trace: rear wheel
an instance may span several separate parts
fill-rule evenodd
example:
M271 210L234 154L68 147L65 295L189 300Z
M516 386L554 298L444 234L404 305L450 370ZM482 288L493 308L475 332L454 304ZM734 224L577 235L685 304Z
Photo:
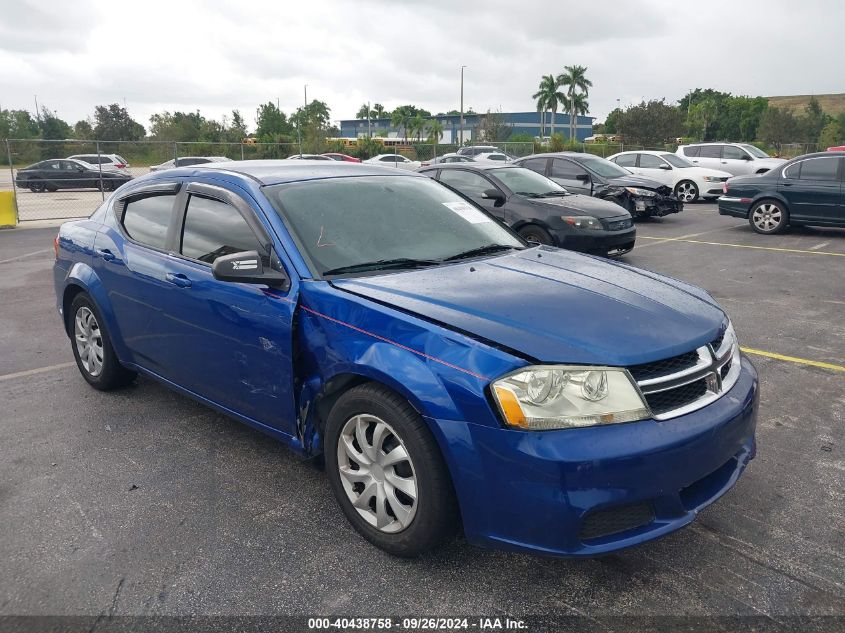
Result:
M71 325L72 347L75 359L81 374L92 387L106 391L127 385L135 379L136 373L124 368L115 355L108 333L98 310L88 295L80 292L74 299L71 305L70 315L72 320Z
M518 234L527 241L534 242L544 245L553 245L554 241L551 235L544 228L534 225L529 225L519 229Z
M37 193L44 192L46 188L46 186L42 181L38 180L32 180L29 184L29 188L33 193Z
M376 546L396 556L413 557L431 549L453 532L457 521L457 506L449 475L439 448L424 421L408 402L382 385L372 383L354 387L340 397L329 414L326 426L325 462L332 490L345 515L359 533Z
M788 223L788 212L782 204L773 200L763 200L753 206L749 215L749 223L756 232L763 234L774 234L782 232L786 227Z
M693 202L697 200L699 196L698 188L695 183L689 180L683 180L676 184L674 191L675 196L683 202Z

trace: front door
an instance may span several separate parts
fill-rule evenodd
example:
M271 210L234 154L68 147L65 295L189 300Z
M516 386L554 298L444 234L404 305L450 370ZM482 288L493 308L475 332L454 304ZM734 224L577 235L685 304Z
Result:
M791 217L796 220L812 221L825 223L830 222L842 222L843 218L843 200L841 167L842 159L836 156L810 158L791 165L786 169L786 176L779 181L779 190L786 199L789 206Z
M562 186L571 193L590 195L592 194L592 184L588 172L582 167L575 162L564 158L553 158L549 173L549 178Z
M720 164L714 168L736 175L744 175L752 173L754 169L752 157L744 150L738 147L730 145L725 145L722 152Z
M440 181L452 187L481 206L489 213L500 220L505 221L505 207L504 202L506 195L488 179L477 173L462 169L441 169L439 177ZM502 195L502 201L496 201L492 199L482 197L484 191L496 189Z
M179 369L175 381L180 385L216 403L262 424L292 435L297 431L293 389L292 324L296 300L296 290L283 291L264 285L218 281L212 274L211 265L218 256L245 251L258 251L265 267L284 269L256 213L256 203L245 192L241 195L225 189L193 183L189 186L177 212L183 219L165 268L165 279L169 283L168 298L160 304L168 329L173 335L165 364Z

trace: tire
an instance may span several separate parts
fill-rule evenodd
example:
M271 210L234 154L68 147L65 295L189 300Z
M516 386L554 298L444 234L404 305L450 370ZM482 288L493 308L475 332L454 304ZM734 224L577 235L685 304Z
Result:
M762 200L755 204L750 210L748 219L751 226L756 232L769 235L780 233L787 227L789 220L788 212L784 205L778 201L772 200Z
M697 186L693 181L687 180L683 180L677 183L674 189L674 195L684 203L697 201L699 197L699 191Z
M382 385L369 383L351 388L339 398L329 414L325 429L325 463L332 491L347 518L356 530L373 545L395 556L415 557L433 548L453 533L457 524L457 504L450 477L440 449L423 420L407 401Z
M536 242L542 245L554 245L554 240L550 234L543 228L535 225L527 225L518 230L518 234L527 241L531 241Z
M86 293L81 292L73 300L70 310L70 335L73 354L80 372L85 380L95 389L106 391L125 386L132 382L137 374L122 366L116 356L103 320L96 306Z
M31 180L29 184L29 189L34 193L40 193L45 191L46 185L42 181L38 180Z

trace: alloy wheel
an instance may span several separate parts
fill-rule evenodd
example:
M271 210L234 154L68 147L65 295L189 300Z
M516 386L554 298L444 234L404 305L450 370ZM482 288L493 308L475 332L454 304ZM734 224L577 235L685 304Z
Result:
M676 196L683 202L691 202L697 199L698 195L698 191L696 185L689 181L683 181L677 185L675 191Z
M764 203L757 206L752 213L752 220L755 226L762 232L771 232L776 230L781 224L783 217L782 210L776 204L770 203Z
M358 414L347 420L341 432L337 448L337 460L341 483L350 502L360 516L376 529L386 533L397 533L407 528L414 519L418 503L418 488L415 470L405 445L392 427L380 418L369 414Z
M89 374L93 377L99 376L102 371L104 354L102 335L97 320L93 313L88 307L81 306L75 316L74 336L80 363Z

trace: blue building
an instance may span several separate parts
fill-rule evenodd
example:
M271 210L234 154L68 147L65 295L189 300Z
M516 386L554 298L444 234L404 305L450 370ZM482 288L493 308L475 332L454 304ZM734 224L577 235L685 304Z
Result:
M386 132L388 138L401 138L404 133L401 128L392 126L389 118L367 119L340 120L340 137L351 138L382 135ZM528 112L493 113L502 118L503 124L512 128L511 134L526 134L538 138L541 134L541 114L535 111ZM460 135L460 115L436 115L431 117L439 121L443 127L443 135L440 140L440 144L451 144L456 142ZM486 114L465 114L463 139L468 140L483 141L483 120ZM583 141L591 135L594 117L588 116L577 116L576 121L576 140ZM566 140L570 137L570 115L558 112L554 117L554 131L563 135ZM549 136L551 132L552 113L542 114L545 118L545 137Z

